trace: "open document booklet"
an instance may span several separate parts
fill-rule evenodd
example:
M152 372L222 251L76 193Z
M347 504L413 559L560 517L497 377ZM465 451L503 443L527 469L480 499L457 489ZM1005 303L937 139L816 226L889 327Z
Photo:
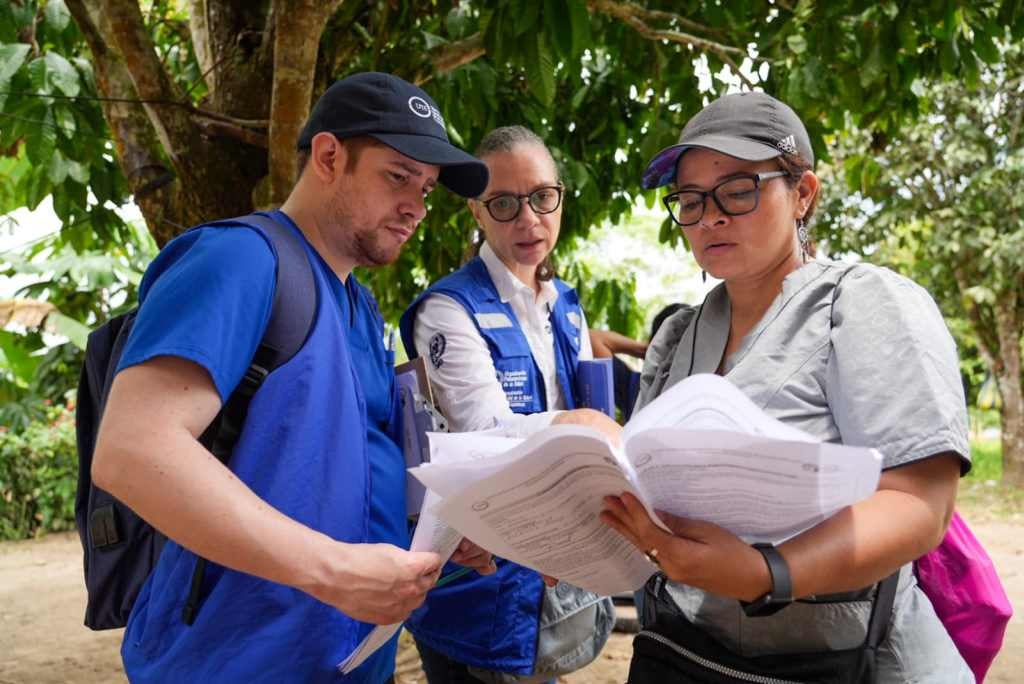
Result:
M658 523L655 509L719 524L747 541L779 543L823 521L841 509L871 495L877 489L882 459L875 449L824 443L767 415L724 378L713 375L695 375L677 384L634 415L623 430L620 448L593 429L569 425L551 426L524 440L499 437L489 433L430 433L430 461L409 471L428 488L412 549L435 551L447 560L463 535L496 555L604 596L631 591L642 585L657 569L633 545L599 520L604 496L632 492ZM377 628L340 667L349 672L398 630L400 625Z
M877 488L882 458L876 450L821 442L768 416L725 379L716 375L697 375L678 383L632 417L623 431L621 449L592 429L568 425L551 426L525 440L510 440L471 434L431 434L431 461L411 472L442 500L434 511L441 520L496 555L599 594L612 594L637 589L655 570L643 554L599 520L603 496L633 492L656 521L654 509L719 524L749 542L781 542L817 524L844 507L870 496Z

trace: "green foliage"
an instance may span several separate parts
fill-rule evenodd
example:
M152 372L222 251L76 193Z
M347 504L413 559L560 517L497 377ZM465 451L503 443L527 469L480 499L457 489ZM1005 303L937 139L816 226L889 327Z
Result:
M48 532L74 529L74 506L78 472L73 411L66 406L51 406L46 409L41 419L32 422L25 430L15 432L0 427L0 540L31 538Z
M638 182L645 163L661 148L674 142L683 123L702 106L704 97L725 91L725 82L715 80L711 94L698 89L694 63L703 54L712 73L743 58L712 49L702 51L676 42L649 40L628 23L581 1L500 0L494 3L437 2L434 11L392 13L386 30L370 16L345 15L345 19L365 26L379 52L367 52L347 64L346 73L372 67L406 74L415 72L425 52L482 32L487 55L453 71L435 76L426 86L445 113L452 140L471 148L496 125L519 123L534 129L549 143L568 189L557 261L571 264L576 244L597 224L623 221L639 198L652 202L656 194L642 192ZM818 153L826 156L825 135L852 122L887 140L918 113L919 97L910 86L946 73L967 80L978 72L977 61L991 58L992 38L1001 37L1005 23L1020 19L999 3L866 4L859 2L798 3L794 10L746 2L721 3L711 0L685 3L650 1L640 8L679 14L660 29L697 32L723 46L756 46L755 73L758 61L767 61L766 78L756 83L791 103L808 123ZM454 196L435 197L415 242L395 266L366 274L387 318L394 318L424 284L455 268L474 234L473 219ZM629 281L601 285L581 279L581 297L586 310L629 304ZM629 313L619 310L607 320L626 321ZM649 24L658 18L645 15L638 19Z
M6 254L6 264L0 267L0 276L28 275L34 279L18 291L17 295L47 302L57 308L46 317L46 330L69 339L67 343L55 345L45 337L42 330L0 330L0 424L15 430L25 429L29 423L41 418L42 402L63 403L78 381L88 329L135 305L138 285L144 269L157 251L149 232L130 222L126 224L130 240L104 253L88 252L77 254L58 238L39 241L28 249L26 255Z
M1002 476L1002 452L1000 442L996 440L986 440L984 441L972 441L971 446L972 469L967 476L967 480L984 482L991 481L998 482Z
M760 87L789 101L807 123L818 155L827 158L826 137L851 125L882 147L927 105L925 84L945 76L966 84L981 84L989 64L999 63L999 39L1024 37L1024 15L1019 0L866 3L861 0L783 3L707 0L648 0L639 3L609 0L438 0L429 3L343 2L320 36L314 97L335 79L359 70L387 70L422 82L446 115L449 134L455 142L471 150L492 127L518 123L530 127L548 142L567 188L561 239L555 254L593 318L626 332L636 331L635 286L629 278L595 282L575 266L575 252L594 226L626 220L639 199L653 207L657 194L640 189L642 167L659 149L674 142L683 123L710 98L737 84ZM64 225L55 245L57 258L79 255L98 257L130 241L132 229L111 209L128 201L126 175L140 172L130 154L137 140L114 140L98 96L96 62L62 0L25 0L0 4L0 213L21 206L34 207L49 194ZM360 274L377 296L386 319L393 320L425 285L458 267L476 229L463 201L440 191L431 197L429 215L395 266ZM184 3L171 0L143 2L145 24L165 73L184 106L215 107L198 64ZM847 176L865 191L880 184L884 166L867 155L849 162ZM485 51L436 74L431 61L436 52L470 43L478 36ZM225 54L215 55L219 79L251 77L255 72L229 68L239 43L260 38L241 34ZM100 314L66 289L73 312L58 304L62 314L86 324ZM225 197L251 196L254 187L239 182L226 188ZM270 0L246 3L254 15L270 16ZM269 92L264 75L247 85L249 92ZM702 85L696 72L701 63L716 77ZM191 199L196 189L182 176L180 195ZM226 0L209 0L208 14L217 16ZM680 236L665 226L661 236L675 245ZM236 156L252 154L252 146L239 141ZM162 150L169 169L174 156L188 152ZM734 75L742 64L750 80Z
M30 1L3 4L0 8L0 154L10 159L0 159L7 167L17 166L17 174L0 177L0 215L21 207L35 208L47 195L54 195L54 210L65 225L59 240L80 250L105 248L129 237L127 226L104 202L122 205L128 201L123 173L111 154L110 133L99 103L94 98L98 95L90 55L62 0Z
M1004 321L1024 319L1024 197L1020 192L1024 178L1024 140L1020 135L1024 101L1019 85L1024 75L1024 55L1018 42L998 41L1002 62L981 68L973 86L966 81L948 80L921 88L921 118L898 137L885 139L852 125L837 138L834 163L823 171L827 193L820 211L819 229L833 252L855 252L872 261L894 267L925 287L936 299L959 343L969 402L974 404L984 379L1006 365L1005 356L1021 345L1021 331Z

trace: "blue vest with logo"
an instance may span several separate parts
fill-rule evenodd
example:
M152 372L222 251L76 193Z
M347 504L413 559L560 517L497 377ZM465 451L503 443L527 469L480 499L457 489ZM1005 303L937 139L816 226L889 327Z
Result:
M307 243L316 282L318 300L315 323L302 349L287 363L269 375L251 401L244 427L228 464L233 473L266 502L285 515L336 540L352 543L383 542L408 546L404 509L404 461L396 439L400 413L375 421L373 414L385 414L395 402L391 362L382 342L382 323L371 295L352 276L342 284ZM343 677L337 668L372 628L296 589L210 563L205 571L201 609L193 626L183 624L181 613L196 560L196 554L169 540L136 602L125 633L122 650L126 673L133 682L189 681L194 682L384 682L394 668L395 640L385 646L352 674ZM381 467L370 460L396 464L395 475L380 478Z
M406 625L419 641L457 661L471 666L519 674L531 674L536 657L537 629L545 587L538 573L508 561L496 558L497 572L485 577L474 572L429 592L426 603L412 615ZM476 257L456 272L438 281L413 302L401 318L401 335L410 359L418 356L412 331L418 307L428 295L443 294L462 304L489 347L498 377L513 412L524 415L548 410L544 382L525 335L510 305L502 301L482 259ZM570 318L581 324L582 314L575 290L558 279L554 280L559 296L550 313L555 349L557 377L568 408L575 408L574 392L580 345L580 329ZM450 563L444 568L445 575L461 567Z

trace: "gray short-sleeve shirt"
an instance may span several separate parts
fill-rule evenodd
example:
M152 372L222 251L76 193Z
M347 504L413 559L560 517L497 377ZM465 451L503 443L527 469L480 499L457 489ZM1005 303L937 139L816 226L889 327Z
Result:
M786 277L780 294L762 318L722 366L724 376L771 416L826 441L878 448L888 469L941 453L957 452L969 468L966 408L955 345L933 300L924 289L887 269L865 264L854 265L820 260L811 262ZM746 618L736 601L712 595L691 587L669 583L670 594L689 618L735 651L746 656L854 647L863 641L870 608L869 589L840 596L810 597L770 617ZM665 321L649 347L642 374L637 410L688 374L716 372L722 359L730 327L730 305L724 284L711 291L701 307L686 306ZM895 607L893 628L879 658L880 682L974 681L908 567L903 569Z

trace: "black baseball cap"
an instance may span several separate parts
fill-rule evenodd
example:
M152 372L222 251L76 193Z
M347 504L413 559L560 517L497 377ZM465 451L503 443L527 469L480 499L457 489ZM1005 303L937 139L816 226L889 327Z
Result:
M414 160L440 166L439 181L453 192L465 197L477 197L485 190L489 179L488 169L483 162L451 144L447 136L443 118L435 102L421 89L396 76L377 72L365 72L352 75L337 81L329 87L315 104L298 138L297 149L310 149L313 136L322 132L329 132L341 139L356 136L370 136Z
M693 147L708 149L747 161L760 161L775 158L785 153L798 154L813 166L814 156L807 131L801 120L788 105L763 92L743 92L724 96L710 103L688 121L682 132L678 143L662 150L649 162L643 175L642 184L647 190L674 183L679 159L684 152Z

